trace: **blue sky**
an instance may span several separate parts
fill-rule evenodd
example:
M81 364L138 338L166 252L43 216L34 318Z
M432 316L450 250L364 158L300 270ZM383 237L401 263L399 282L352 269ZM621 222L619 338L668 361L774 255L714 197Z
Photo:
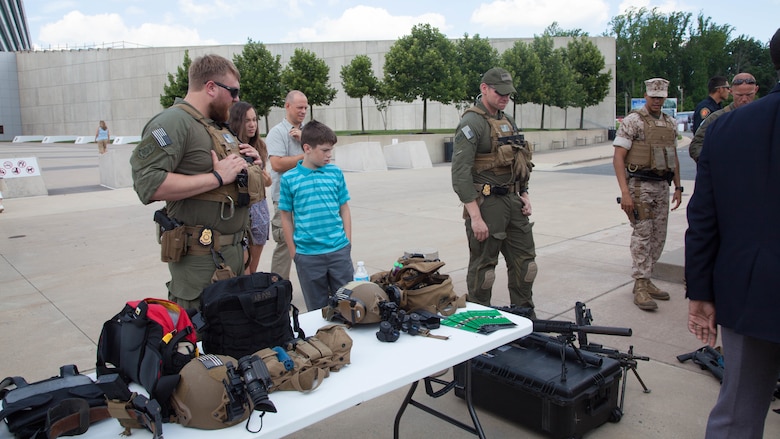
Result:
M657 7L661 12L679 11L692 13L694 19L700 12L717 24L733 26L732 38L744 34L766 42L780 25L777 13L780 9L780 0L755 0L746 5L718 0L400 0L386 1L356 0L104 0L23 0L33 44L38 48L102 46L124 42L125 47L242 44L250 37L253 41L270 43L369 40L391 40L409 34L412 25L428 22L450 38L459 38L466 34L492 38L532 37L539 34L555 20L564 29L580 28L595 37L607 30L610 19L631 7Z

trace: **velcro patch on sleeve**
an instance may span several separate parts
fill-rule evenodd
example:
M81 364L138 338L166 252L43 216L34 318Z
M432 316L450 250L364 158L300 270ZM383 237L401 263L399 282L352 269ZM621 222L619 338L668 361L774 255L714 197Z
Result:
M161 128L154 129L151 133L157 142L159 146L163 148L172 144L172 141L168 135L164 128L160 127Z
M462 128L461 129L462 133L465 135L468 140L471 140L474 136L474 134L470 127L470 126L467 125Z

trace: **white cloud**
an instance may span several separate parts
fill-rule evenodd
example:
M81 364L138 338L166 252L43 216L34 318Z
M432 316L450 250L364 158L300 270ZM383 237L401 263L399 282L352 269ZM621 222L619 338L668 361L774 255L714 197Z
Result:
M197 30L177 25L151 24L147 23L136 27L128 27L118 13L86 15L78 11L70 11L62 19L42 26L38 39L45 49L50 47L54 49L60 49L66 46L74 47L97 46L120 43L122 42L146 46L174 46L216 44L215 41L201 39Z
M513 29L521 34L538 33L554 22L558 22L559 26L564 29L580 28L593 34L589 29L603 29L610 18L609 13L609 6L605 0L498 0L488 3L483 3L471 14L471 22L489 29L502 30Z
M350 41L373 40L393 40L409 34L413 26L422 23L428 23L446 35L446 19L442 14L431 13L414 16L392 16L386 9L366 6L358 6L348 9L337 19L326 18L315 22L312 26L289 32L284 41Z

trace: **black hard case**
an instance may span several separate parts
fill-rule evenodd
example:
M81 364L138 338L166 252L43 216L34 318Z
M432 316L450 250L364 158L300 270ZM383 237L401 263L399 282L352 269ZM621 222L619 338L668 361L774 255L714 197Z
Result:
M474 404L506 419L545 434L552 438L580 438L585 433L609 421L616 422L620 420L620 411L617 404L621 369L618 361L607 357L596 357L603 360L601 366L589 365L585 366L579 361L566 360L566 380L562 381L561 354L552 352L549 344L546 349L539 341L544 340L557 343L555 339L534 333L527 337L485 353L471 360L472 380L472 396ZM455 377L462 385L464 365L455 368ZM462 386L457 386L456 395L464 397ZM594 354L581 352L592 359Z

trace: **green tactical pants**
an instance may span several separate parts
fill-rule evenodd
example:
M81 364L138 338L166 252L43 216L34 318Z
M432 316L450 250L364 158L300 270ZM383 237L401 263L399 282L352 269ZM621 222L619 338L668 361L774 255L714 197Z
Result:
M490 307L492 290L499 253L504 256L507 268L509 297L512 305L533 308L532 289L537 270L535 259L535 247L532 232L532 224L522 212L523 203L517 194L509 194L504 196L496 195L485 197L480 207L482 217L489 229L489 237L481 242L475 238L471 226L471 220L467 219L465 223L470 253L467 277L469 300Z
M214 273L217 267L211 254L205 255L184 255L180 261L175 263L169 262L168 265L172 280L168 282L169 300L179 303L181 306L200 309L200 296L204 288L211 284ZM243 261L244 253L243 246L239 242L233 245L222 246L220 252L226 265L231 267L234 273L238 275L243 274Z

